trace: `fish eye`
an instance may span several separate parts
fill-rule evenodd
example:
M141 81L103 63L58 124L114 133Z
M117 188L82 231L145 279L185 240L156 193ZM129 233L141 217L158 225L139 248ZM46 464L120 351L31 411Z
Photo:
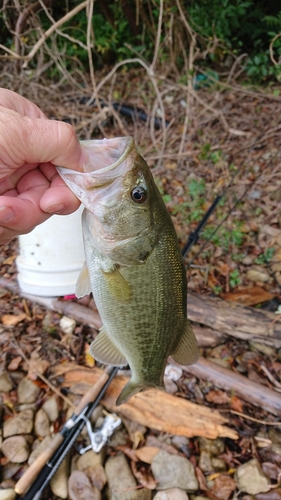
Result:
M145 189L141 186L136 186L131 192L131 196L132 200L136 203L141 204L145 202L147 198L147 193Z

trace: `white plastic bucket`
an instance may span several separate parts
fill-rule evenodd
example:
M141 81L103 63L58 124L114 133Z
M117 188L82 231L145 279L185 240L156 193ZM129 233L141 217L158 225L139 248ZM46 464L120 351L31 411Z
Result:
M75 213L65 216L61 216L55 215L26 235L19 236L19 247L20 253L16 260L18 275L18 282L22 291L35 295L46 296L61 296L74 294L77 280L85 259L84 254L81 223L81 215L84 207L80 207Z

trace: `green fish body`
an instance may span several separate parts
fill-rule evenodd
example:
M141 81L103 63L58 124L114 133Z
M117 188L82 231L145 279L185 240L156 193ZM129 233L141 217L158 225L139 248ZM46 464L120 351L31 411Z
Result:
M173 223L146 163L137 152L132 137L96 141L81 143L89 159L82 174L59 168L60 175L86 207L82 216L82 223L86 263L78 280L76 294L81 297L91 290L104 325L91 346L91 352L95 359L103 363L118 366L130 365L132 376L115 403L122 404L138 392L152 388L164 388L163 378L168 356L172 356L175 361L184 365L196 362L198 355L197 343L186 313L187 290L186 275Z

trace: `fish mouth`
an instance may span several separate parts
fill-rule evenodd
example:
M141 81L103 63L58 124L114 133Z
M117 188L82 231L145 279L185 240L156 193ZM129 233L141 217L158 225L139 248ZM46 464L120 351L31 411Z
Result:
M83 141L80 142L85 158L83 165L83 172L72 170L58 166L56 168L60 176L81 202L87 205L86 201L87 197L86 193L109 185L117 179L122 177L128 169L128 162L133 163L134 155L137 154L134 141L132 137L124 137L108 139Z
M124 137L98 140L82 141L80 143L83 150L87 157L87 159L83 166L84 173L95 172L95 174L103 174L111 170L116 170L126 159L134 147L134 141L132 137L128 136L129 137Z

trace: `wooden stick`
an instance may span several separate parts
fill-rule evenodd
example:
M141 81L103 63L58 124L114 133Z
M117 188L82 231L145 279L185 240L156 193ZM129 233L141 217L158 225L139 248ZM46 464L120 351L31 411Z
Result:
M230 336L246 340L252 340L252 337L270 340L273 337L281 340L281 321L276 321L276 315L268 311L247 307L217 298L204 295L204 296L189 292L188 297L188 316L191 321L197 322L203 324Z
M239 397L245 401L257 406L274 415L281 417L281 399L280 394L265 386L250 380L244 376L234 372L210 361L202 357L200 357L198 362L195 365L182 367L186 371L194 376L212 383L216 386L226 391L232 391Z

